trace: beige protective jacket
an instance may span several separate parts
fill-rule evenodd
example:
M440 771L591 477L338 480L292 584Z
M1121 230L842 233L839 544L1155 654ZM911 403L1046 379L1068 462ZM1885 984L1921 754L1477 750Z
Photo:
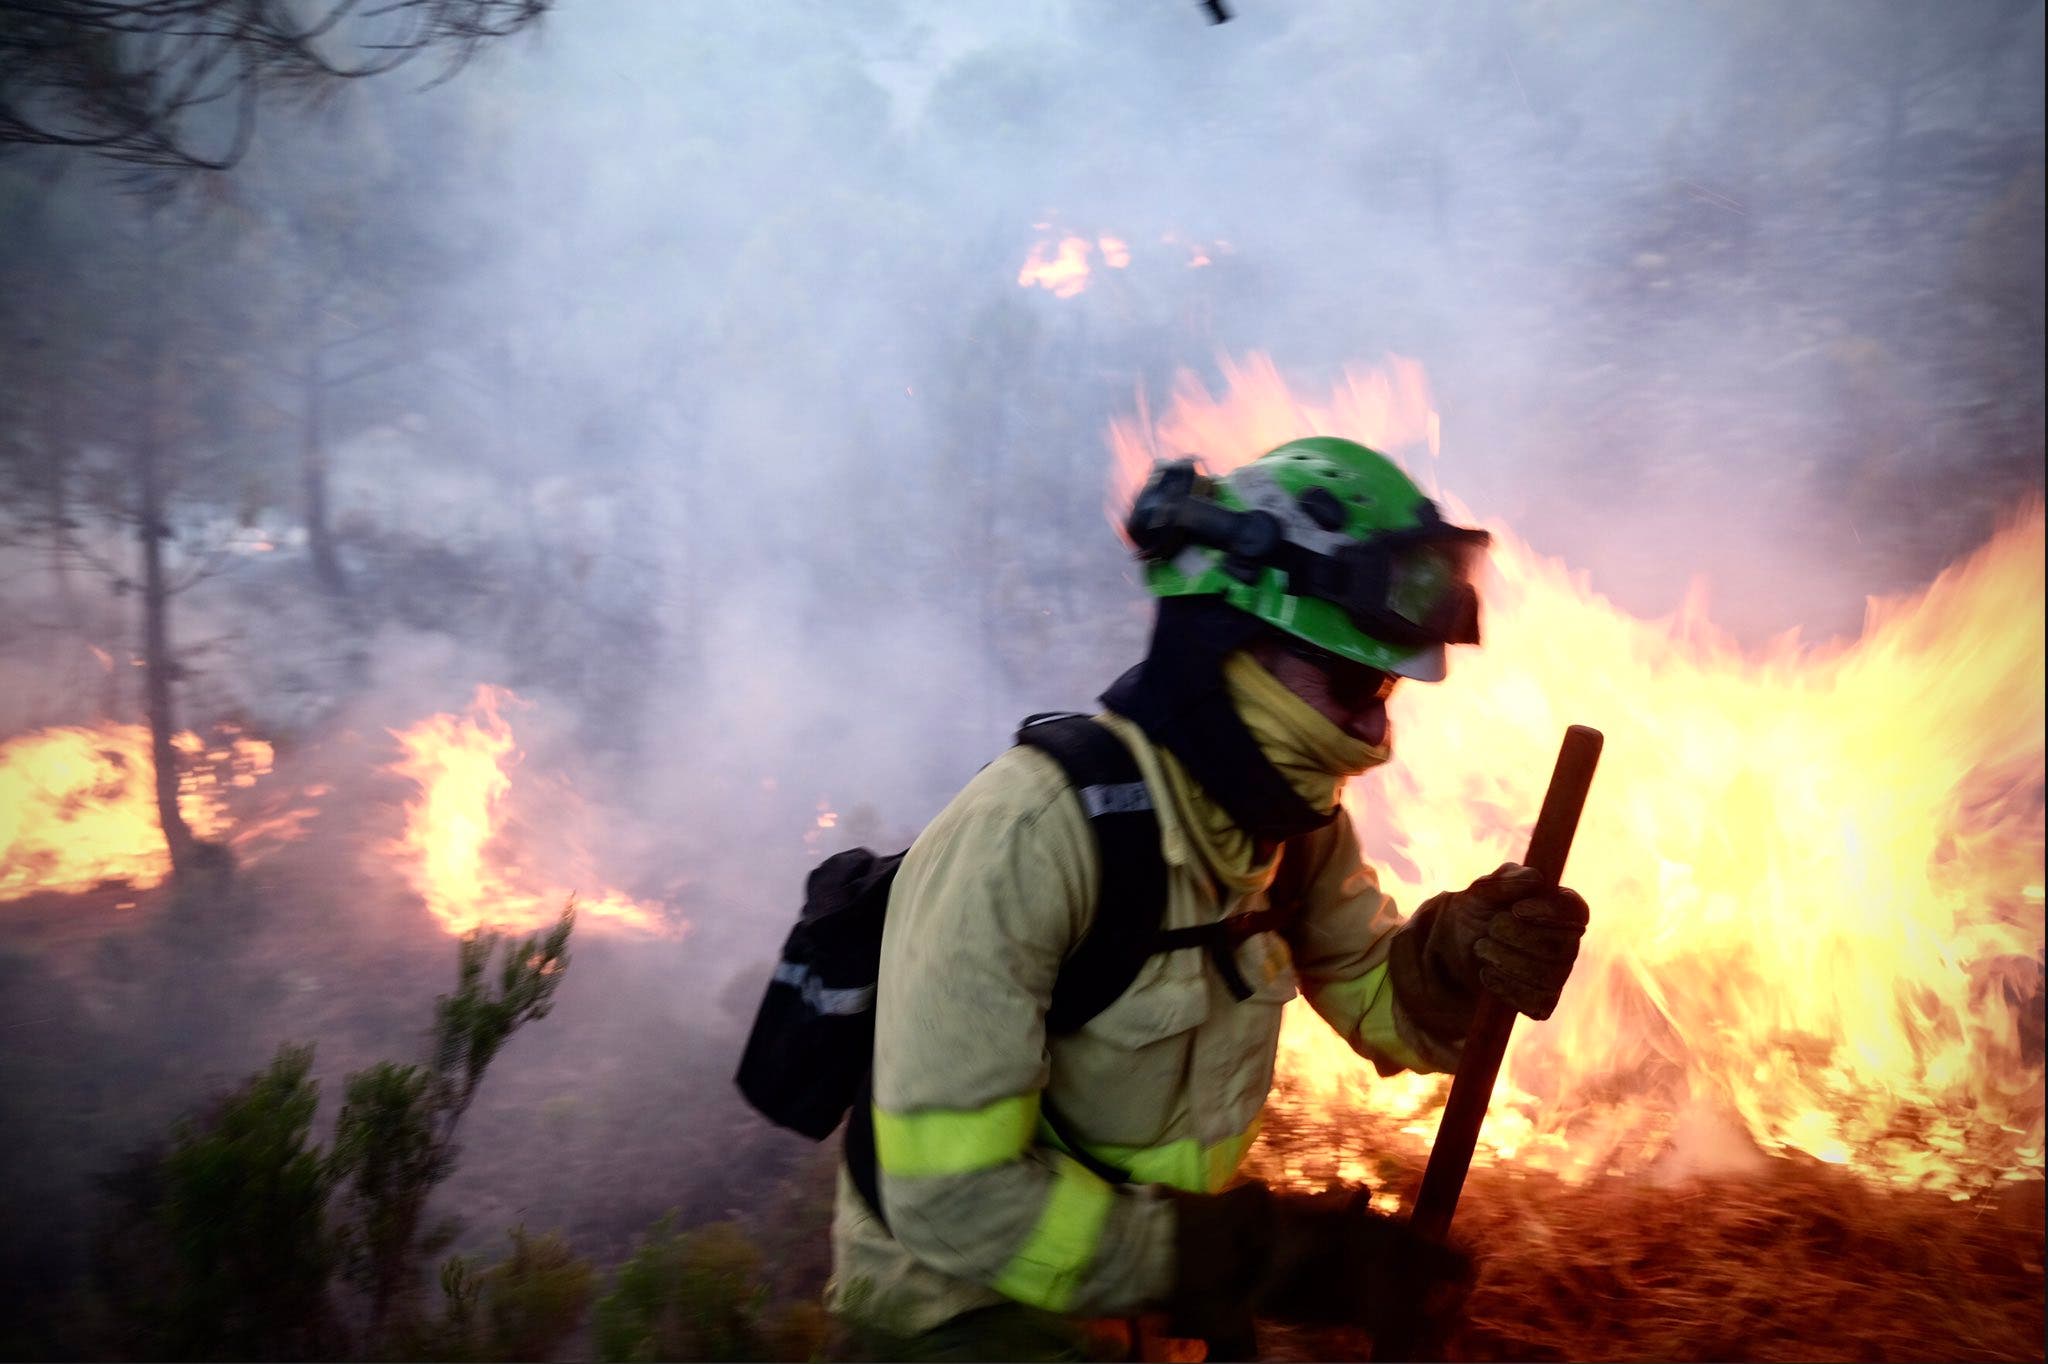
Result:
M1060 962L1085 933L1094 910L1099 865L1092 831L1058 764L1035 748L1015 747L984 769L915 841L895 881L883 940L874 1055L873 1116L884 1227L841 1171L834 1223L833 1311L855 1322L904 1336L1006 1298L1071 1315L1125 1315L1159 1303L1175 1280L1175 1208L1163 1188L1212 1193L1228 1184L1255 1135L1273 1075L1282 1007L1300 990L1330 1024L1379 1069L1451 1070L1457 1056L1406 1023L1387 980L1388 938L1401 919L1360 856L1349 818L1338 818L1306 842L1311 864L1300 909L1287 930L1251 935L1238 950L1238 967L1255 994L1238 1002L1202 950L1155 954L1122 997L1073 1035L1048 1038L1042 1023ZM1163 927L1188 927L1265 907L1265 891L1221 896L1196 854L1186 793L1196 789L1174 759L1121 717L1101 717L1133 751L1155 803L1169 878ZM1039 1113L1047 1094L1090 1153L1131 1172L1132 1182L1112 1186L1064 1153Z

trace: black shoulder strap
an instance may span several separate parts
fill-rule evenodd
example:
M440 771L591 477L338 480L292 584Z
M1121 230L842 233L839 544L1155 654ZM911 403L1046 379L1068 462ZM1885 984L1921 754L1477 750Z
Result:
M862 1076L857 1094L849 1110L844 1139L843 1153L848 1174L865 1204L886 1230L888 1225L879 1190L879 1171L873 1127L872 1100L872 1068Z
M1150 792L1128 746L1087 715L1045 712L1025 719L1016 740L1045 752L1062 767L1096 836L1101 879L1092 924L1060 970L1046 1015L1047 1032L1054 1035L1076 1032L1126 991L1151 954L1197 945L1209 949L1238 999L1251 994L1234 967L1233 948L1248 932L1278 926L1292 918L1306 879L1306 837L1288 840L1270 897L1273 908L1234 920L1179 930L1161 930L1167 898L1167 867L1160 849L1160 831ZM870 1077L864 1079L846 1129L846 1159L853 1182L869 1208L883 1221L872 1126ZM1129 1174L1090 1155L1050 1098L1042 1098L1041 1111L1057 1137L1081 1163L1111 1183L1127 1182Z
M1151 953L1166 904L1167 870L1160 849L1160 832L1150 793L1130 749L1105 727L1080 714L1030 716L1017 733L1018 742L1036 747L1060 763L1096 836L1100 881L1092 925L1061 968L1045 1018L1048 1034L1074 1033L1125 992Z
M1268 890L1268 907L1202 924L1158 931L1153 942L1153 952L1168 952L1192 947L1207 951L1227 989L1238 1003L1250 998L1255 991L1236 966L1236 950L1243 941L1262 931L1285 931L1299 915L1308 878L1309 834L1284 841L1274 880Z
M1025 719L1016 740L1045 752L1061 766L1096 836L1101 879L1091 926L1059 971L1046 1015L1047 1032L1056 1035L1077 1031L1125 992L1156 946L1167 897L1167 870L1160 848L1160 831L1148 788L1130 750L1115 735L1086 716L1072 713L1041 713ZM871 1071L851 1107L845 1135L845 1156L850 1177L870 1210L888 1226L882 1207L872 1125ZM1087 1167L1111 1182L1124 1182L1128 1174L1089 1157L1048 1100L1042 1109L1059 1137Z

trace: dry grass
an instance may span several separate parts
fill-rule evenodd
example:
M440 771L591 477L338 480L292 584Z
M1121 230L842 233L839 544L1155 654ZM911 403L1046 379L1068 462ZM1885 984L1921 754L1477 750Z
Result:
M1776 1159L1758 1176L1701 1178L1668 1189L1627 1178L1574 1187L1548 1175L1493 1169L1474 1170L1459 1210L1457 1238L1483 1255L1482 1273L1448 1357L1483 1360L2038 1360L2044 1358L2043 1184L2009 1184L1967 1203L1937 1195L1873 1190L1842 1169ZM1265 1338L1268 1356L1287 1360L1365 1358L1363 1337L1275 1329Z

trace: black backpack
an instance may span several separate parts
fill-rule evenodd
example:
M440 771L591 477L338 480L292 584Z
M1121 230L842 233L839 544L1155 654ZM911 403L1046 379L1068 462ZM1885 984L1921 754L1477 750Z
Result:
M775 1123L823 1141L853 1109L847 1135L847 1163L857 1186L878 1214L868 1100L881 939L891 886L904 853L881 856L859 847L830 856L809 875L802 912L786 941L743 1052L736 1083L752 1105ZM1060 763L1096 837L1101 873L1096 915L1058 973L1045 1020L1049 1035L1074 1033L1125 993L1150 955L1188 947L1207 947L1235 998L1252 993L1236 969L1234 946L1250 933L1277 926L1289 916L1274 908L1192 928L1161 931L1168 882L1151 797L1131 752L1113 733L1083 715L1056 713L1030 717L1019 727L1017 742L1038 748ZM1126 1173L1086 1155L1048 1103L1041 1111L1077 1159L1111 1182L1124 1182ZM1275 886L1274 903L1290 905L1295 896Z

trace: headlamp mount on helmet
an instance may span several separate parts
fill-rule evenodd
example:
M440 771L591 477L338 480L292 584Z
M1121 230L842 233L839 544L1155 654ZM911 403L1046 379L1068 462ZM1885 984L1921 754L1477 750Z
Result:
M1233 510L1214 501L1214 480L1201 471L1193 458L1160 463L1132 505L1125 528L1141 559L1164 562L1192 544L1222 549L1228 557L1258 564L1272 555L1283 539L1280 523L1269 512Z
M1163 564L1195 546L1220 551L1224 573L1250 584L1270 567L1284 574L1286 594L1323 600L1342 609L1359 631L1394 647L1479 643L1478 598L1471 581L1478 555L1491 542L1488 532L1448 524L1432 500L1421 496L1412 509L1413 525L1342 535L1347 516L1341 501L1325 487L1312 486L1294 498L1311 529L1295 537L1271 510L1230 508L1216 500L1217 484L1192 458L1159 463L1134 501L1124 528L1140 559ZM1312 539L1337 545L1324 549L1305 542Z

